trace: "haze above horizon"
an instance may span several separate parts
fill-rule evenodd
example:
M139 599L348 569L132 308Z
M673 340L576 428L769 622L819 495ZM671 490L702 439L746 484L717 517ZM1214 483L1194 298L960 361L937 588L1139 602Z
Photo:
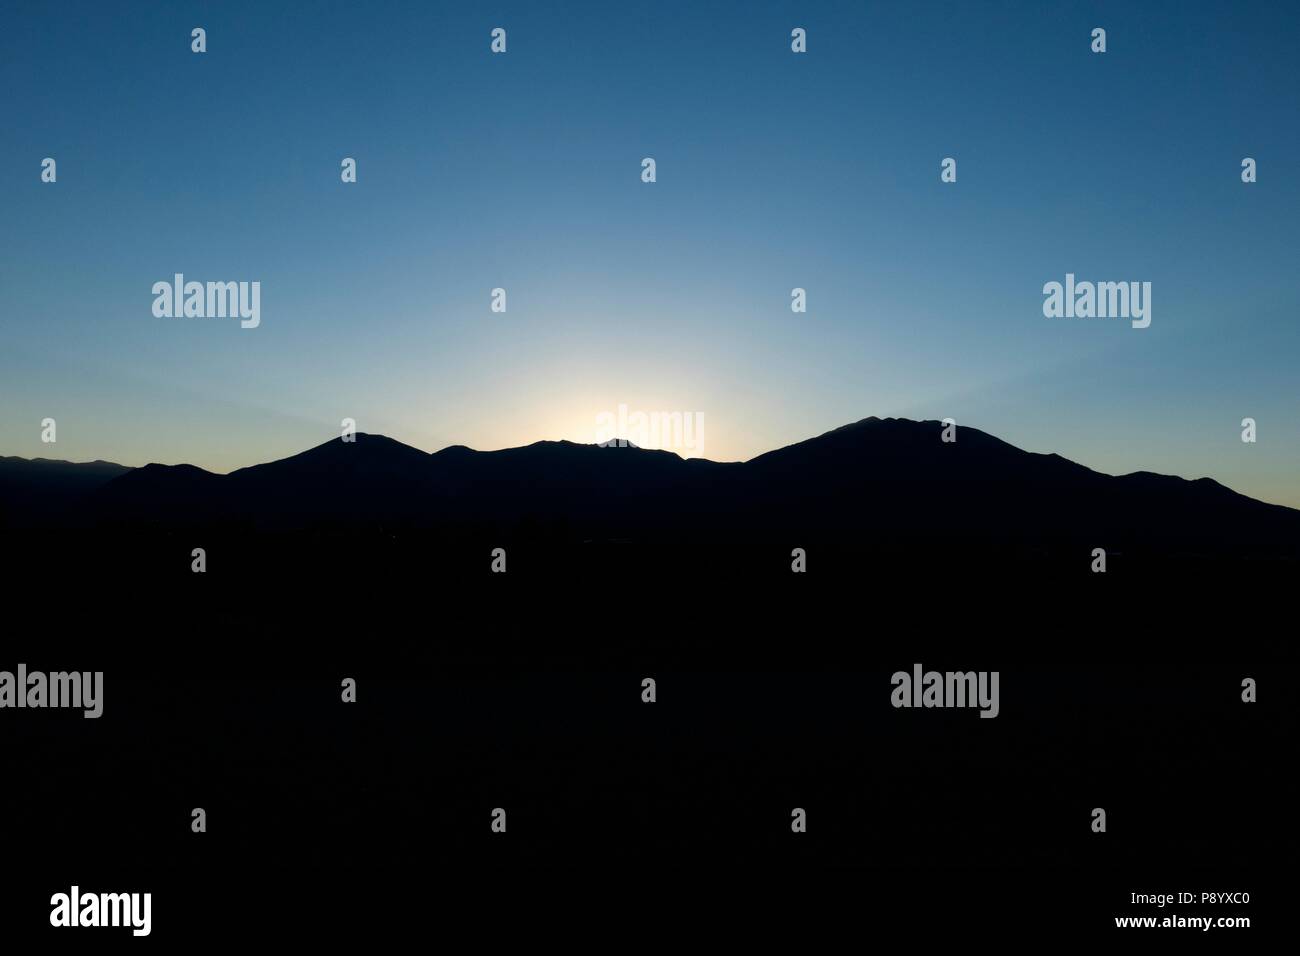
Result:
M0 80L7 91L6 148L0 151L0 452L32 458L192 464L218 473L287 456L338 433L342 419L418 448L514 448L541 439L595 443L601 418L620 410L701 416L703 447L677 451L718 461L746 460L862 417L860 412L971 424L1022 449L1054 453L1110 475L1143 471L1214 480L1259 500L1300 507L1300 293L1294 261L1300 180L1287 171L1300 146L1300 92L1293 59L1300 7L1262 3L862 4L841 0L799 8L674 1L617 9L584 0L557 10L509 1L487 11L420 4L312 6L310 31L272 5L238 2L129 9L75 1L54 17L37 4L0 9ZM1043 285L1067 279L1150 283L1148 328L1124 320L1045 317ZM260 282L260 321L155 316L153 286L178 274L200 282ZM490 52L490 30L508 30L508 52ZM1242 157L1258 161L1258 182L1241 182ZM791 28L807 30L807 53L791 52ZM1108 30L1105 54L1088 49L1095 26ZM42 158L58 160L57 182L41 182ZM943 158L957 159L957 182L940 182ZM207 52L191 52L193 27L207 30ZM356 158L357 182L340 181L343 158ZM807 312L791 312L792 289L806 289ZM656 159L656 182L641 182L643 157ZM57 443L40 441L44 419L57 421ZM507 290L507 311L490 310L495 288ZM1257 442L1241 441L1244 418L1257 422Z

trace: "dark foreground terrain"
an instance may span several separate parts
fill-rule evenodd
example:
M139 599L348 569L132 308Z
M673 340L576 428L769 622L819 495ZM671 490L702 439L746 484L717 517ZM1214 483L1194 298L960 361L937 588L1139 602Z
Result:
M151 891L158 939L246 938L255 926L296 940L403 929L429 933L462 919L489 937L533 905L570 927L622 913L633 928L700 909L759 930L779 915L805 928L847 920L865 931L947 929L1000 939L1026 925L1061 933L1116 932L1115 916L1245 916L1276 929L1293 863L1295 512L1253 502L1216 485L1140 475L1121 480L975 438L968 470L937 472L927 433L870 422L820 438L758 480L716 477L731 465L680 465L635 449L533 448L545 467L458 450L431 471L423 453L381 440L350 449L328 444L245 479L103 465L52 484L22 477L50 466L10 463L0 568L6 586L0 669L104 671L104 713L0 709L5 877L0 922L11 935L48 929L51 893ZM920 663L926 671L999 671L999 711L893 708L891 675ZM1163 907L1133 903L1132 894L1184 893L1197 902ZM1201 892L1250 892L1248 905L1201 904ZM1092 547L1108 546L1106 573L1092 572ZM807 833L791 832L792 809L807 811ZM195 807L207 811L207 833L190 831ZM506 833L491 832L493 808L506 810ZM791 571L793 548L805 549L807 572ZM1258 702L1242 702L1244 679L1257 681ZM1090 828L1096 807L1107 811L1106 833ZM206 571L191 571L193 548L205 549ZM657 700L642 702L643 679L655 679ZM506 571L492 571L494 548L505 548ZM356 680L357 702L340 700L347 679ZM619 481L600 485L608 461Z
M156 933L206 934L253 920L282 925L289 914L339 900L316 930L342 931L414 893L420 904L386 918L417 921L515 886L530 899L616 896L623 905L675 886L696 902L732 892L843 901L868 920L1054 921L1087 930L1113 927L1113 917L1165 912L1129 903L1132 892L1249 890L1255 902L1243 908L1180 907L1184 914L1263 916L1289 857L1294 739L1289 580L1257 574L1123 577L1122 564L1103 575L947 567L911 578L810 549L810 573L793 575L785 562L762 574L725 549L646 551L629 544L551 549L512 542L507 573L493 575L484 545L480 573L455 569L380 541L299 542L289 538L210 548L205 575L150 566L166 539L133 549L86 541L61 564L34 543L10 566L4 668L104 670L104 717L31 710L2 712L8 784L0 792L10 858L28 861L19 887L5 897L6 922L45 923L51 894L69 886L152 890ZM1000 671L1000 713L892 708L890 674L919 662L928 669ZM1259 703L1241 702L1242 678L1258 680ZM190 832L192 808L207 810L208 833ZM808 833L791 833L792 808L808 811ZM1092 808L1107 809L1107 833L1090 832ZM491 833L491 811L507 809L507 833ZM357 680L358 702L341 702L341 681ZM641 702L643 677L657 680L657 702Z

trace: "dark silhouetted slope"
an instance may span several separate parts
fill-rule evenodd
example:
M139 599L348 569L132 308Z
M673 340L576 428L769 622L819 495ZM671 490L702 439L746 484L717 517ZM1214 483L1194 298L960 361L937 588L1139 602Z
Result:
M867 553L963 554L988 548L1029 556L1101 547L1120 555L1128 551L1296 560L1300 539L1300 512L1252 500L1208 479L1193 481L1141 472L1119 477L1104 475L1054 454L1028 453L974 428L959 427L956 442L943 442L941 422L869 418L741 463L721 464L638 448L546 441L487 453L456 445L430 455L382 436L360 434L350 443L336 439L289 458L218 476L190 466L150 466L118 475L93 488L77 520L91 524L255 530L428 531L467 537L518 536L564 542L612 539L664 544L765 541L786 545L830 541Z
M49 526L69 519L76 504L93 490L130 471L126 466L99 460L86 463L78 463L40 458L31 460L14 457L0 457L0 527Z

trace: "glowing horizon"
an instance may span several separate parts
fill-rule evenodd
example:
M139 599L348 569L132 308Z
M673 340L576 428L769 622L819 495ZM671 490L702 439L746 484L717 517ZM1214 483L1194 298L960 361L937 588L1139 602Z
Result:
M1300 297L1292 261L1300 182L1285 171L1300 131L1274 118L1297 113L1300 90L1267 77L1290 57L1300 11L1282 8L1243 19L1225 5L1071 11L917 6L800 11L809 52L790 53L790 13L667 2L653 16L581 3L563 15L507 2L511 51L492 57L483 16L472 10L313 10L310 40L272 9L216 7L137 16L85 4L76 30L36 29L41 15L17 8L1 14L12 96L1 186L8 228L0 232L0 453L25 457L193 464L218 473L296 453L337 433L342 418L422 449L515 447L544 439L595 442L596 416L620 408L704 416L704 458L741 461L865 417L954 418L1029 451L1053 452L1110 475L1142 470L1216 481L1260 500L1300 507L1300 416L1296 416ZM1043 286L1070 277L1150 283L1151 323L1044 316ZM155 315L153 287L178 275L199 282L259 282L259 322L189 317ZM1105 19L1113 44L1103 57L1088 51L1091 19ZM198 17L208 30L209 51L192 55L187 38ZM40 182L42 157L58 159L57 183ZM1241 182L1242 156L1258 159L1258 182ZM957 157L957 182L940 181L942 158ZM58 421L58 444L41 443L41 421ZM356 158L357 182L340 182L342 158ZM1240 441L1244 418L1258 422L1258 442ZM640 181L645 156L657 159L657 181ZM807 312L791 311L794 288L806 290ZM508 310L491 311L496 288L508 290Z

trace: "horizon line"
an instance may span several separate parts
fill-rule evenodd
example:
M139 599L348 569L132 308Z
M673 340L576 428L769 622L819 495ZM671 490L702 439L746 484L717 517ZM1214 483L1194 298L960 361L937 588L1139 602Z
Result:
M134 471L153 466L169 468L189 467L214 476L224 477L246 469L280 462L342 440L341 435L283 456L242 466L223 472L213 471L185 461L172 464L154 461L139 465L128 465L102 458L82 462L52 458L27 458L17 455L0 455L0 459L73 465L109 465ZM1118 474L1100 471L1091 466L1054 452L1037 452L1022 448L974 426L953 424L956 429L980 433L1028 455L1055 456L1106 477L1117 478L1145 475L1171 478L1190 483L1209 481L1250 500L1295 511L1300 508L1261 499L1242 493L1208 475L1193 478L1142 469ZM834 427L800 440L768 450L741 461L718 461L701 457L687 458L670 449L640 447L629 440L625 446L642 452L671 454L683 461L698 461L721 465L748 463L767 454L820 438L835 432L872 422L901 422L942 426L946 422L936 419L912 419L904 417L883 417L872 415ZM541 444L572 445L576 447L607 447L619 438L611 438L604 443L594 442L586 443L563 439L542 438L526 444L492 449L477 449L457 442L430 452L384 434L357 431L353 433L356 437L380 438L430 457L455 448L462 448L480 454L492 454L532 447Z

